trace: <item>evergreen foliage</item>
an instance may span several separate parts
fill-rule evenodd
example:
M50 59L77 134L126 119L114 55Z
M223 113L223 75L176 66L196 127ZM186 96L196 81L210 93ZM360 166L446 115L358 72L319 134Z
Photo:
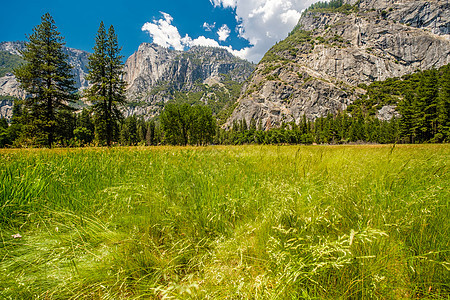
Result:
M170 103L165 106L165 108L161 116L161 126L167 143L173 145L206 145L212 143L216 130L216 122L212 115L211 111L208 107L200 105L191 106L187 104L180 104Z
M95 127L91 117L91 113L88 109L83 109L80 114L78 114L76 122L76 127L73 131L73 136L74 134L75 141L81 145L84 145L92 143L94 138Z
M450 134L449 130L450 124L450 66L446 65L437 70L434 69L403 76L402 78L391 78L384 81L375 82L368 86L360 86L367 90L367 94L349 106L348 110L351 114L356 110L361 110L365 112L369 115L375 115L376 111L385 105L396 105L401 116L399 121L400 133L400 137L403 141L411 143L438 142L446 142L450 141Z
M360 86L367 92L349 106L347 110L334 115L323 116L313 121L304 118L298 123L271 124L270 119L264 124L253 119L235 121L229 131L221 129L219 125L224 124L236 106L242 85L236 83L227 75L223 75L222 85L207 85L197 82L193 91L186 92L178 91L163 83L153 92L170 94L171 100L158 118L148 120L135 116L123 117L118 107L125 104L125 87L122 58L113 26L107 31L102 21L97 34L93 55L89 59L89 73L87 78L92 85L84 94L92 106L74 114L70 105L76 98L73 77L66 56L62 51L63 39L58 32L50 15L42 16L42 23L35 28L23 53L25 63L14 71L23 88L27 91L28 96L24 101L1 95L0 100L14 100L13 116L9 123L5 120L0 120L0 147L41 145L52 146L111 145L115 143L122 145L158 145L163 144L180 145L237 144L313 144L372 143L431 143L450 142L450 66L416 73ZM296 51L295 45L312 41L311 33L296 27L284 43L276 44L263 59L271 61L277 57L277 53L289 51L294 56ZM377 119L377 113L384 105L393 105L400 114L387 122ZM312 6L311 10L340 8L341 1L332 1L326 4L319 2ZM264 71L266 75L282 65L271 63Z
M50 148L60 135L62 129L67 125L65 116L71 109L68 104L72 102L77 98L75 84L73 79L72 68L67 60L68 56L63 51L64 39L57 30L55 23L50 14L46 13L42 18L41 24L35 27L32 35L28 37L28 41L25 45L25 50L21 52L25 63L14 71L17 79L28 95L24 101L23 114L27 116L22 119L24 126L21 134L21 138L25 144L45 145Z
M230 144L235 145L256 143L259 144L310 144L314 143L321 144L367 143L377 143L384 144L397 142L399 138L399 122L397 118L390 121L382 121L372 116L365 117L361 114L353 117L344 112L334 116L330 114L326 117L319 118L314 121L309 121L304 117L299 125L293 122L287 124L283 123L280 127L274 128L264 128L261 126L256 126L256 120L250 119L250 127L247 126L247 122L244 120L234 122L231 130L227 131L221 131L218 138L218 142L222 144Z
M120 54L121 49L118 45L117 36L112 25L111 25L107 33L102 21L98 30L94 52L89 58L89 62L88 67L89 71L87 78L92 85L86 92L87 99L93 103L93 110L95 118L96 138L99 143L105 143L110 147L114 137L118 132L118 126L117 122L123 118L118 106L126 103L125 94L125 90L126 84L123 80L123 66L122 57Z
M11 54L8 52L4 51L0 51L0 77L4 76L8 73L12 73L14 69L20 67L20 65L24 62L22 58L20 56Z
M329 1L319 1L315 3L314 3L306 10L310 11L312 10L327 9L336 9L342 6L344 1L342 0L333 0Z
M339 12L347 14L351 12L352 10L356 9L356 6L353 6L349 4L344 4L344 0L332 0L328 1L319 1L315 3L314 3L308 8L304 11L304 13L309 12Z
M289 35L286 39L274 45L264 56L260 62L266 62L273 63L279 61L286 60L285 56L280 56L279 53L288 52L292 56L296 57L298 50L298 45L312 41L311 32L309 31L302 30L297 26Z

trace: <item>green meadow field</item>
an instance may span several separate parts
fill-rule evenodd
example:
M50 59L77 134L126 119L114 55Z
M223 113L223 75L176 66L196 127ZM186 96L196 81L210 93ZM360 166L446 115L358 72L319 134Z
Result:
M9 299L396 299L450 299L450 145L314 146L156 147L0 150L0 298Z

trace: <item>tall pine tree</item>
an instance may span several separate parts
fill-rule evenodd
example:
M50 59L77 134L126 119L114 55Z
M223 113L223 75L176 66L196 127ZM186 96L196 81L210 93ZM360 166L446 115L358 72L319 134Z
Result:
M33 34L27 38L29 41L25 44L25 48L21 53L26 63L14 71L15 75L21 86L27 92L28 96L24 101L24 108L28 116L22 134L23 139L35 144L51 147L55 140L55 136L61 123L60 120L62 115L66 115L67 110L70 110L69 103L76 99L76 89L72 67L67 61L68 55L64 53L63 48L65 44L64 39L58 31L54 21L50 14L47 13L41 17L42 22L33 29Z
M401 135L407 137L409 143L414 143L416 134L416 130L414 126L415 121L415 117L417 113L416 110L417 108L413 105L417 102L414 101L414 96L412 91L406 91L403 99L399 102L398 107L399 111L401 115L400 122L400 131Z
M107 33L103 23L101 22L96 39L96 44L94 47L94 52L89 58L89 62L88 67L89 71L87 78L92 86L86 91L86 95L89 101L93 103L93 110L95 115L96 131L96 137L99 142L105 142L110 147L114 137L117 132L117 122L123 118L118 106L125 104L125 88L126 84L122 78L124 73L123 68L122 56L120 54L121 49L118 45L117 36L112 25L111 25Z
M444 141L449 142L450 140L450 65L447 65L441 69L440 80L439 86L440 86L438 98L437 103L437 129L438 133L435 137L435 142L440 142Z

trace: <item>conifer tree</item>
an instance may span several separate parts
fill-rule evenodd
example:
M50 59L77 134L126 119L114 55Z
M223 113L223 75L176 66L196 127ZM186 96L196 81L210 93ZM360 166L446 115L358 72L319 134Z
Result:
M415 120L414 118L416 114L414 105L414 97L411 92L406 92L403 100L399 102L398 108L401 115L400 122L400 132L402 136L408 137L408 142L413 144L416 135L414 125Z
M437 104L437 129L438 133L436 137L435 141L439 142L446 141L450 141L450 64L442 68L442 73L440 77L440 86Z
M93 102L93 110L95 115L96 125L96 138L101 142L106 141L107 146L111 146L115 131L117 131L117 121L123 118L118 106L125 104L125 83L122 78L124 73L123 68L122 56L120 54L121 49L118 45L117 36L112 25L110 27L107 34L103 22L101 22L96 39L96 44L94 47L94 52L89 58L88 68L89 72L87 78L91 82L91 87L87 90L86 95L89 101Z
M25 44L25 49L21 51L25 64L14 71L16 77L23 89L27 92L28 96L24 101L24 106L25 112L28 116L22 134L22 138L31 141L32 143L44 145L51 147L55 140L55 136L62 112L66 112L71 109L68 104L76 99L76 89L72 67L67 61L68 55L64 53L63 48L65 44L64 39L58 31L54 21L50 14L46 13L41 18L42 22L33 29L33 34L27 37L29 41Z
M438 91L437 76L437 70L431 70L424 73L420 78L420 82L417 90L417 94L412 105L415 113L413 117L413 128L417 136L417 142L426 142L431 140L436 132L437 126L437 95Z
M155 120L152 120L148 122L148 125L146 133L146 144L149 146L158 144L156 143L155 134L156 125L154 121Z

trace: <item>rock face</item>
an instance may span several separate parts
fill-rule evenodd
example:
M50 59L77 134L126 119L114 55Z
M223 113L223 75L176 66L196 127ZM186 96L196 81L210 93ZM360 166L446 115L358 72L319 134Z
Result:
M450 4L446 1L372 0L346 0L347 4L336 11L326 10L307 11L301 18L297 27L287 39L274 46L261 61L239 99L239 104L225 126L229 128L234 120L245 119L248 123L252 118L270 126L276 126L283 122L300 121L304 114L309 120L342 110L366 90L357 87L362 83L368 84L376 80L384 80L390 77L398 77L415 71L439 67L450 63L450 39L449 35L450 17Z
M230 79L238 82L242 82L246 80L254 69L253 65L232 55L224 49L208 47L194 47L187 51L176 51L153 44L144 43L140 45L138 50L128 58L125 64L125 70L126 74L124 80L129 83L128 94L138 97L153 87L160 85L169 84L178 90L192 90L196 82L200 82L210 81L215 82L220 79L220 75L229 75Z
M0 51L5 51L11 53L11 54L21 56L21 55L19 51L24 49L24 42L18 41L14 42L1 42L0 45Z
M88 57L91 54L85 51L72 48L64 47L64 52L68 55L68 59L69 63L73 66L73 71L75 83L76 88L81 91L88 87L89 83L85 78L88 72L87 65L88 67Z
M63 50L68 56L69 63L73 66L73 74L75 75L76 87L80 90L84 89L88 86L88 82L84 79L88 71L87 70L88 58L90 54L88 52L72 48L64 47ZM12 54L21 56L19 50L24 50L25 46L25 42L0 42L0 51L4 51L8 52ZM0 94L7 95L15 96L21 93L20 92L12 91L12 95L0 89Z
M419 1L413 0L367 0L363 1L353 0L345 0L346 4L355 5L360 9L367 10L374 9L386 12L385 17L390 20L395 21L418 28L427 28L436 34L450 34L450 11L449 2L445 0Z
M12 96L17 98L22 99L25 97L25 92L21 89L19 88L19 84L16 79L14 75L12 73L8 73L4 76L0 78L0 95L7 96Z
M76 87L81 91L87 87L88 83L85 79L87 72L88 57L90 53L80 50L66 47L62 50L69 56L68 60L73 67L73 73L75 76ZM0 96L11 96L22 99L25 97L25 92L21 90L15 76L11 73L7 73L6 75L0 78ZM19 51L25 48L25 42L2 42L0 45L0 51L6 51L12 54L21 56ZM5 118L10 119L12 115L12 106L13 104L11 100L2 100L0 103L0 118Z
M0 118L4 118L9 122L12 116L13 102L12 100L0 100Z
M124 67L125 73L124 80L128 83L127 96L130 105L123 109L124 115L143 115L147 119L155 116L160 113L165 102L172 98L172 94L176 91L189 92L197 92L201 84L211 86L215 85L222 86L224 81L232 81L240 84L247 79L255 68L253 64L234 56L224 49L205 47L194 47L187 51L177 51L165 48L153 44L143 43L136 52L127 59ZM74 67L73 71L75 76L76 87L81 91L90 85L85 78L87 70L89 52L65 47L64 52L69 55L69 63ZM0 78L0 95L24 98L25 94L19 87L18 83L13 74L9 73L5 76ZM19 51L25 47L23 42L1 42L0 51L6 51L12 54L20 55ZM1 110L0 117L11 118L12 101L6 100L0 103Z
M211 86L216 84L221 85L223 80L230 80L241 83L246 80L254 69L254 65L244 60L237 58L224 49L207 47L194 47L186 51L178 51L165 48L154 44L145 43L140 45L137 51L126 60L125 67L125 80L128 84L127 95L128 102L137 103L126 108L125 115L139 114L149 118L159 114L164 103L170 99L173 91L196 92L199 88L199 84L206 84Z

